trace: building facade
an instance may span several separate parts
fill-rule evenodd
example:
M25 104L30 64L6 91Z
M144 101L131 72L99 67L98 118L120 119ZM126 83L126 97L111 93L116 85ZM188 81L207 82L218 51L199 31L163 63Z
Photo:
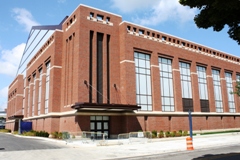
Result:
M120 133L143 130L148 131L156 130L161 131L188 130L188 111L192 111L193 125L193 130L206 130L240 128L240 102L238 96L230 93L235 89L237 80L240 79L239 58L205 46L201 45L164 33L128 22L122 20L121 16L86 6L81 4L70 16L65 18L58 26L36 26L32 28L19 68L18 75L9 87L9 93L6 128L12 129L16 128L16 117L23 117L22 121L31 121L34 130L44 130L49 132L60 131L78 132L82 131L103 132L113 137Z

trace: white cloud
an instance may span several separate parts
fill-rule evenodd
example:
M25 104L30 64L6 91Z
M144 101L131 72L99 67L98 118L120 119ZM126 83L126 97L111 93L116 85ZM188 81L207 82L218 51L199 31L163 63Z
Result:
M179 4L178 0L159 0L155 1L155 0L151 1L147 0L139 0L141 1L135 0L120 0L122 1L116 0L112 0L113 4L113 7L117 7L120 11L125 12L133 12L141 9L143 11L141 12L136 12L138 17L133 20L133 21L142 25L155 25L169 21L173 21L179 23L183 23L188 21L192 21L195 15L197 10L195 9L191 9L187 7L183 6Z
M59 0L56 2L61 3L65 3L67 1L65 0Z
M158 4L159 0L111 0L112 4L112 7L119 9L120 11L125 13L129 12L133 12L133 11L146 9L155 5Z
M15 47L11 50L2 50L0 54L0 74L4 74L12 76L16 76L17 69L21 59L22 55L23 52L25 47L25 43L23 43Z
M24 26L25 30L25 31L29 32L30 31L32 26L40 25L39 24L39 23L35 21L31 13L27 10L23 8L15 8L11 11L13 11L15 20L20 24Z
M5 88L0 89L0 111L4 111L5 108L7 108L7 102L6 98L7 100L8 91L8 87L3 87Z

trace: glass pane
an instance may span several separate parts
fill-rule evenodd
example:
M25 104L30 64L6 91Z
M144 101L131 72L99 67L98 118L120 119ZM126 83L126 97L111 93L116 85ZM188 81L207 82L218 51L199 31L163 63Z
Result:
M147 110L147 105L141 105L141 110Z
M96 120L102 120L102 116L96 116Z
M104 122L104 129L103 127L104 131L106 129L108 129L108 122Z
M147 94L146 85L147 85L146 76L144 75L140 75L140 80L139 78L140 82L140 93L143 94Z
M141 59L139 59L139 67L144 68L145 68L146 64L145 66L145 60Z
M90 120L95 120L95 116L90 116Z
M147 83L146 81L147 85L146 88L147 86L147 94L150 95L151 95L151 77L149 76L145 77L147 78Z
M90 125L90 129L92 130L96 129L95 128L94 122L91 122Z
M141 104L147 104L147 96L140 96L141 100L140 98Z
M102 122L97 122L97 130L103 129L102 128Z
M109 116L103 116L103 120L109 120Z
M150 96L146 97L148 98L148 104L152 104L152 97Z

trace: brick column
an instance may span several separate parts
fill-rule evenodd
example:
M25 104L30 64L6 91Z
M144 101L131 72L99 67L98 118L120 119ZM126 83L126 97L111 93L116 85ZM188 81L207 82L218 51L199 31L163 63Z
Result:
M34 110L34 115L38 115L38 104L39 90L39 85L40 75L38 71L37 71L36 75L35 86L35 95Z
M153 111L162 111L161 102L161 94L160 90L161 92L160 77L159 69L158 58L158 54L156 53L151 55L151 81L152 93L152 97ZM159 86L160 87L155 87L155 86Z
M25 98L24 111L24 117L27 117L28 103L28 96L29 88L29 84L27 84L25 88L25 96L24 94ZM24 80L28 81L26 79ZM27 83L29 82L25 82Z
M223 112L229 112L228 101L228 97L226 85L225 74L224 70L221 70L220 73L221 88L222 95L223 105Z
M207 66L206 70L207 80L208 97L209 103L209 108L210 112L216 112L215 100L214 91L213 79L212 74L212 70L210 66Z
M29 85L30 96L29 99L30 97L29 101L30 99L29 106L29 117L33 116L32 113L33 97L33 89L34 81L32 77Z
M174 93L174 97L175 111L183 111L182 99L181 82L180 74L179 65L178 57L175 57L172 62L173 74L173 83Z
M41 88L42 86L41 95L41 105L40 114L45 114L45 100L46 86L46 65L44 64L42 68L42 83Z

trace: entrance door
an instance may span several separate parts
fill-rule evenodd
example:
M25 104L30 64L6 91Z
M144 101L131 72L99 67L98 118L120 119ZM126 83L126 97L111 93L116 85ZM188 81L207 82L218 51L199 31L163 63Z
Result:
M91 132L101 133L105 133L106 135L105 139L106 138L109 137L109 116L90 116L90 128ZM101 134L96 134L95 137L99 139L101 139L103 135Z

